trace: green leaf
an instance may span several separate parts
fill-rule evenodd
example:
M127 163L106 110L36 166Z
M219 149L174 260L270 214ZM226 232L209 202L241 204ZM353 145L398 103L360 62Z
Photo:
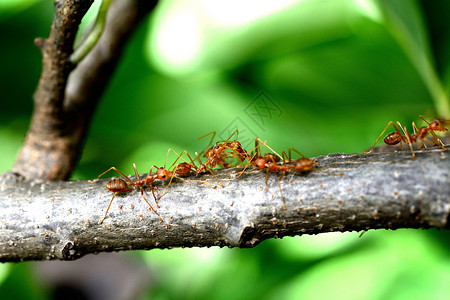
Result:
M383 14L383 20L387 28L403 49L422 78L434 100L438 114L445 118L450 118L450 112L449 99L437 74L432 56L426 28L422 15L416 1L391 0L387 1L383 0L377 2Z

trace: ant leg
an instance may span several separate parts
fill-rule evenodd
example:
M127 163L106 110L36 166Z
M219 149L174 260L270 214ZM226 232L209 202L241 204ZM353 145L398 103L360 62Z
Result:
M172 164L169 168L169 169L173 167L177 162L180 159L184 161L186 163L191 165L191 166L196 168L196 167L194 162L186 150L184 150L181 154L181 155L177 153L177 152L170 148L169 149L166 156L166 160L169 153L171 150L176 156L177 154L177 159ZM157 198L160 199L167 193L168 189L172 182L178 168L178 166L177 164L175 168L172 172L172 175L164 193ZM185 153L186 154L191 162L192 163L190 163L183 158L182 159L182 155Z
M282 174L279 179L278 182L280 193L283 203L284 208L285 210L287 209L284 197L282 192L281 181L284 177L285 176L285 172L282 172Z
M224 187L217 178L210 168L206 168L213 176L218 183L223 189ZM201 160L197 152L195 153L196 155L196 157L202 166ZM188 156L190 157L189 154Z
M217 178L210 168L207 168L207 169L213 176L218 183L223 189L224 187Z
M257 138L257 139L275 154L282 159L283 159L282 156L281 156L269 146L268 146L266 142L261 140L262 139Z
M170 151L174 152L177 156L179 156L173 149L169 148L167 152L164 165L164 170L166 167L166 165L168 157Z
M244 173L248 166L253 160L257 155L257 153L255 153L251 158L247 164L246 164L244 168L241 172L237 178L240 178L243 173Z
M207 136L212 134L212 137L210 141L209 145L211 145L214 138L216 134L216 131L213 131L209 133L202 136L198 138L198 140L202 139Z
M177 155L177 159L172 164L169 168L169 169L176 164L179 159L183 160L184 162L188 164L193 168L198 169L195 165L195 164L191 157L185 149L181 154L181 155L174 151L173 149L169 148L168 153L171 151L176 155ZM172 175L166 189L162 195L158 197L158 199L162 198L167 192L169 187L171 184L176 173L178 166L177 164L175 168L172 172ZM190 163L183 158L182 159L182 155L185 153L187 155L190 161ZM178 177L177 177L177 178L181 179ZM166 158L167 160L167 155Z
M106 218L108 212L113 201L113 200L118 193L119 192L115 192L111 200L107 209L104 217L99 223L100 224L104 223L103 222Z
M440 144L441 148L445 150L446 149L447 149L441 139L440 140L432 129L430 129L430 133L431 133L434 140L436 144Z
M401 123L397 121L397 124L401 129L406 137L408 143L412 154L412 159L415 159L415 154L412 146L412 142L411 137L409 133L406 128L407 127L403 128L401 124L399 124Z
M156 204L157 208L160 208L159 204L158 204L156 195L155 195L153 186L151 184L150 186L152 193L153 196Z
M269 190L268 189L268 179L269 169L267 166L266 171L266 179L265 183L266 183L265 191Z
M172 167L178 160L178 159L182 159L185 162L189 164L194 168L197 168L194 161L187 151L185 149L179 156L175 151L171 150L178 156L177 160L170 166ZM184 155L185 153L188 158L189 158L190 162L189 162L182 158L183 153ZM202 164L200 158L199 160L200 164ZM198 155L197 156L198 158Z
M416 125L415 122L412 122L413 134L413 136L417 138L418 136L420 140L422 144L421 144L420 148L425 147L423 148L427 148L427 146L423 139L421 137L418 132L419 132L419 130Z
M289 160L291 160L291 150L295 152L301 156L303 157L301 158L308 158L301 153L295 149L291 147L290 149L289 147Z
M199 137L198 140L202 139L207 136L212 134L211 140L209 141L208 146L204 149L206 150L202 150L201 153L202 155L205 151L205 153L210 149L214 139L216 135L216 131L213 131L209 133L204 135L204 136Z
M133 166L135 173L136 176L138 181L140 181L140 179L136 166L134 162L133 161Z
M199 162L199 163L201 167L202 163L198 153L196 151L195 153L196 157Z
M441 148L445 150L446 149L447 149L441 139L440 140L432 129L428 127L431 134L436 144L440 144ZM426 117L422 115L419 115L420 118L422 118L422 120L426 122L429 127L430 125L430 123L429 122L425 120L425 118L434 119L430 117Z
M236 134L236 136L235 140L239 139L238 138L239 132L237 128L226 140L222 140L217 142L217 143L221 143L230 141L232 137L232 136Z
M113 170L117 172L121 175L132 184L134 184L134 182L127 176L120 171L115 167L112 167L110 168L104 172L100 174L97 178L93 180L89 180L88 182L92 183L96 182L99 178L108 172L112 170Z
M385 132L389 126L390 125L392 124L398 133L400 133L399 130L393 121L390 121L380 135L375 142L373 146L370 151L366 152L363 152L363 154L370 154L373 150L378 142Z
M119 192L115 192L109 204L104 217L99 223L100 224L104 223L103 222L106 218L108 212L116 195L123 192L126 192L134 190L136 188L130 188L132 189L127 189Z
M284 150L282 150L283 163L286 170L287 169L286 164L286 160L288 161L289 167L290 168L292 167L291 150L292 149L294 148L289 148L288 152L289 154L288 156ZM274 162L272 157L271 160L272 158L273 163L275 163L275 160ZM295 152L295 149L294 150Z
M176 173L176 171L178 167L178 164L172 172L172 175L168 184L166 188L166 189L163 194L158 197L158 199L160 199L167 193L168 189L171 184L174 177Z
M140 181L140 177L136 167L135 163L133 163L133 167L135 171L135 174L137 178L137 181ZM160 207L158 203L157 203L155 194L154 193L153 187L150 185L155 201L156 204L159 209ZM139 185L139 186L141 190L142 197L147 201L145 197L144 198L144 193L142 185ZM153 168L154 167L158 168L156 166L152 165L150 169L149 173L147 177L151 176L151 172ZM154 180L155 179L153 179L149 181L144 184L149 184L150 182Z
M168 185L166 189L162 195L158 197L158 199L162 198L167 192L169 187L170 186L172 181L175 176L177 167L176 167L172 173L172 175ZM196 181L201 182L210 186L214 186L213 185L205 181L200 180L196 180L186 179L179 177L175 177L178 179L182 181Z
M172 168L177 162L180 159L184 161L184 162L196 167L194 162L186 150L185 150L179 154L171 148L169 148L166 157L166 162L169 152L172 151L177 157L177 158L168 169ZM190 160L190 163L183 158L182 159L182 155L185 153L187 155Z
M228 138L226 141L230 141L231 138L235 133L236 135L235 141L236 140L238 139L239 131L237 128Z
M261 157L261 152L260 147L259 140L256 136L255 138L255 147L249 151L249 153L253 151L255 151L255 154L253 155L245 166L243 170L239 175L237 178L240 178L241 176L244 172L250 163L252 163L255 158L257 158Z
M152 206L149 202L144 195L144 192L142 187L140 187L141 191L141 194L143 198L150 207L151 210L158 216L160 221L162 222L163 221L160 215L159 214ZM153 195L155 197L155 201L156 203L156 198L153 191L153 187L150 185Z
M155 202L158 208L160 208L160 207L157 201L157 197L155 195L154 190L151 184L154 180L158 178L158 177L155 172L155 175L152 175L152 170L153 168L158 169L158 167L154 165L152 165L147 176L145 180L145 184L148 186L150 186Z

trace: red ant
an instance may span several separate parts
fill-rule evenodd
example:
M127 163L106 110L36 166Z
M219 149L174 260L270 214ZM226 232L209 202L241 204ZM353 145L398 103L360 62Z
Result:
M284 157L281 156L268 146L267 144L256 137L255 140L255 148L251 151L255 151L255 154L251 156L248 160L248 162L245 166L243 170L238 177L239 178L244 172L250 163L258 169L262 169L267 168L266 175L266 189L267 191L268 175L269 171L274 172L279 172L279 171L283 172L278 182L281 196L283 203L284 209L287 209L284 198L282 192L281 183L282 177L283 179L285 172L289 169L285 162ZM259 142L263 143L266 146L274 153L267 153L261 156L260 151L260 146ZM284 164L280 166L276 164L283 158Z
M209 171L220 185L224 187L219 181L212 171L217 165L226 168L231 165L225 161L224 149L231 149L240 155L244 154L248 156L246 151L245 151L237 140L231 142L230 140L235 133L238 137L238 130L236 130L225 140L217 142L214 146L210 147L206 150L204 156L208 159L203 164L197 152L196 154L196 158L201 165L196 166L194 161L188 153L187 151L183 151L180 155L172 149L169 149L166 156L166 162L170 151L177 155L177 158L170 168L176 164L176 165L172 172L172 175L168 185L164 193L159 198L159 199L166 194L169 187L170 186L175 175L187 175L192 172L198 174ZM211 144L217 132L214 131L199 138L199 140L213 133L210 143ZM190 163L181 157L184 153L189 157ZM177 163L180 158L185 162ZM202 181L203 182L209 184L209 183Z
M218 141L214 146L210 147L206 150L204 155L207 159L204 165L209 164L212 169L217 165L218 165L224 168L227 168L231 165L225 161L226 156L222 153L226 149L230 149L234 151L239 157L240 161L243 161L247 155L247 152L243 149L241 145L237 140L239 132L238 130L235 130L226 140ZM201 139L213 133L210 143L211 144L217 132L213 131L213 132L207 134L199 138ZM236 134L236 140L232 141L229 140ZM202 164L200 160L200 164Z
M207 159L205 163L202 163L198 153L196 153L196 157L200 164L197 168L194 162L187 152L185 151L181 154L185 153L189 158L191 162L190 164L187 162L181 163L184 167L188 167L188 164L192 168L196 170L195 173L202 173L208 171L217 179L211 170L218 165L222 167L226 168L230 166L225 160L224 149L231 149L236 152L240 155L248 155L237 140L231 142L230 139L235 133L237 138L238 134L238 130L236 130L225 140L217 142L214 146L210 147L206 150L204 155ZM199 138L199 140L213 133L210 143L210 145L216 134L215 130ZM182 157L175 152L176 151L171 150L178 155L178 159ZM218 183L223 187L223 184Z
M152 206L148 201L144 195L143 185L150 186L156 204L159 209L159 206L153 188L151 184L155 179L164 180L170 176L170 172L163 168L158 168L156 166L152 165L148 174L145 178L141 180L137 171L135 163L133 165L137 179L138 180L133 182L130 178L114 167L109 168L109 169L102 173L94 180L89 182L94 182L103 175L108 172L112 170L116 171L124 177L127 181L120 178L111 180L106 183L105 187L109 190L114 193L114 194L109 204L104 217L98 224L102 224L105 219L114 199L117 194L125 192L131 191L139 187L143 198L150 207L151 210L159 217L160 221L162 221L161 217ZM154 166L157 170L154 176L151 173Z
M238 140L239 131L236 129L230 136L227 140L221 141L216 142L219 143L223 142L222 143L224 149L230 149L237 155L239 160L242 162L246 159L250 160L250 157L247 152L242 146ZM236 138L234 141L230 141L231 137L235 134L236 134Z
M175 167L172 172L169 171L170 176L170 180L164 193L160 197L159 195L158 200L166 194L168 189L172 182L173 178L177 175L185 176L192 172L196 174L202 173L208 171L209 171L220 185L224 187L218 180L214 174L211 169L207 168L206 164L201 164L198 168L186 150L181 153L181 155L174 151L173 149L169 148L166 157L166 162L170 152L173 152L177 157L173 164L168 169L175 165ZM184 153L189 157L190 163L183 159L182 156ZM176 164L180 157L184 162ZM209 185L212 186L211 184L205 181L199 181ZM197 159L201 162L201 160L196 152ZM179 177L176 177L182 180L186 180Z
M313 169L320 172L329 173L322 170L316 169L314 166L317 160L312 160L308 158L293 148L289 148L288 153L288 156L283 149L281 156L271 148L266 144L268 143L262 141L258 138L255 138L255 154L251 158L243 170L238 177L239 178L243 173L247 167L250 163L258 169L262 169L266 168L266 187L267 189L268 175L269 171L274 172L282 172L282 173L278 181L280 192L284 207L284 209L287 209L284 197L282 192L281 181L284 177L286 172L305 172L309 171ZM260 149L259 141L272 151L272 153L267 153L262 156L260 154ZM291 154L292 150L302 157L292 162ZM276 164L281 161L279 160L283 160L283 165ZM337 175L342 175L342 173L338 173Z
M415 159L415 154L412 146L419 138L425 148L426 146L423 140L426 136L428 132L430 132L436 144L440 144L442 149L446 149L443 143L436 135L434 131L447 131L447 129L443 127L441 121L435 119L430 123L424 119L426 118L430 118L419 115L420 118L425 121L428 125L418 129L414 122L412 122L413 134L409 134L405 126L404 129L398 120L397 125L392 121L389 122L376 141L371 150L367 152L363 152L364 154L368 154L372 152L375 146L389 126L390 125L394 126L396 131L388 134L384 139L384 142L388 145L396 145L400 143L401 150L403 150L402 143L408 144L410 148L412 154L412 158ZM402 130L403 134L400 132L399 128Z

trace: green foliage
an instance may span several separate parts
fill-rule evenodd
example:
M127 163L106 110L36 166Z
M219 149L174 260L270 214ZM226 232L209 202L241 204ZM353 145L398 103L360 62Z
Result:
M113 165L126 173L132 173L132 161L143 174L152 164L162 166L169 146L178 151L200 152L208 145L208 139L197 141L198 137L215 130L219 133L239 127L240 137L250 147L255 134L277 150L293 147L309 157L334 152L360 152L371 146L389 120L398 120L407 126L421 114L449 117L450 64L449 1L310 1L286 2L286 7L272 14L261 13L252 19L246 18L252 11L243 6L233 9L235 19L243 16L241 23L229 25L232 19L224 13L219 21L207 14L209 8L195 10L200 4L182 8L178 1L162 1L150 20L138 29L98 109L79 165L72 177L78 179L92 178ZM448 232L402 230L394 232L370 232L359 238L353 233L290 238L266 241L254 249L182 249L142 252L142 257L156 273L156 285L148 293L148 298L228 298L255 298L414 299L442 299L449 294ZM48 1L18 1L16 5L0 7L1 54L0 85L4 99L0 113L1 172L10 169L27 128L32 109L32 95L39 78L41 55L33 45L33 38L47 35L52 17L52 8ZM8 272L0 269L0 294L28 298L23 289L30 289L39 298L46 293L38 290L24 264L17 264ZM275 110L271 112L258 107L267 117L251 115L261 103L261 97L267 97ZM182 20L171 31L167 20Z

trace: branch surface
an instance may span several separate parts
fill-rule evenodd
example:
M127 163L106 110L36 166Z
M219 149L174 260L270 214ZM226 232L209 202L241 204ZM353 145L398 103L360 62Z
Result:
M450 151L437 150L417 151L417 158L413 161L409 152L384 153L368 155L332 154L318 157L317 168L330 173L314 171L304 174L287 174L281 183L287 209L283 208L278 183L279 174L270 172L267 191L265 183L265 171L250 168L240 179L236 178L241 169L235 168L214 171L218 179L225 187L219 188L211 175L191 176L182 181L178 180L170 186L168 193L159 201L162 223L141 198L140 191L136 190L116 196L106 219L99 225L113 194L104 187L109 178L93 183L82 181L56 182L30 181L11 172L3 174L0 178L0 261L43 260L57 259L72 260L89 253L137 249L222 246L235 247L252 247L268 238L337 231L355 231L384 228L388 229L405 228L449 228L450 202ZM162 194L167 182L156 182L157 196ZM145 187L147 198L152 199L150 188ZM218 187L214 188L197 180L207 181ZM335 174L342 171L342 177Z

